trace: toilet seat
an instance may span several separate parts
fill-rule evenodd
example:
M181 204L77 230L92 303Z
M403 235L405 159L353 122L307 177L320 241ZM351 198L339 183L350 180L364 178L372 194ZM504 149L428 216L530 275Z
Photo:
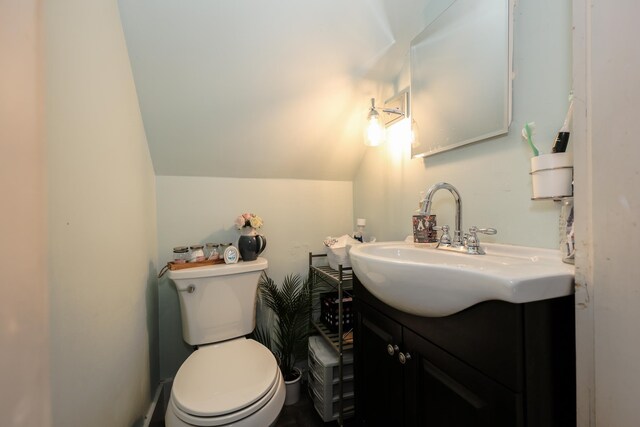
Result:
M264 423L276 419L283 405L285 396L284 383L282 377L274 386L273 391L265 396L259 401L239 411L221 416L215 417L199 417L185 413L176 407L173 399L169 400L171 415L190 426L222 426L245 427L252 427L268 425ZM261 409L264 413L258 419L256 416Z
M174 380L170 404L175 415L183 421L192 425L207 426L215 426L229 424L247 417L264 407L281 388L282 377L274 356L266 347L250 339L240 338L229 341L203 346L189 357L180 368Z

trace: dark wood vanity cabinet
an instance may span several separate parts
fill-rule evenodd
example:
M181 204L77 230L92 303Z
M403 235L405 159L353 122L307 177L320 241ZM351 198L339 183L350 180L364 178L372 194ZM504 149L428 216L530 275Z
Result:
M568 427L575 426L575 345L573 296L522 304L514 304L498 301L487 301L447 317L429 318L414 316L391 308L373 296L354 278L356 325L354 334L356 421L357 426L500 427Z

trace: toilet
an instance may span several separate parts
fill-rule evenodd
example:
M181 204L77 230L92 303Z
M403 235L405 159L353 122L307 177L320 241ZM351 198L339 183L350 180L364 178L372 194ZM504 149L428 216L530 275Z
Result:
M183 339L191 345L200 346L183 363L175 376L165 418L165 426L172 427L207 426L242 427L264 427L274 425L283 406L285 397L284 381L276 360L271 351L259 343L244 336L254 331L256 296L260 275L268 266L267 259L259 258L255 261L225 264L169 271L169 278L173 280L178 291L181 312Z

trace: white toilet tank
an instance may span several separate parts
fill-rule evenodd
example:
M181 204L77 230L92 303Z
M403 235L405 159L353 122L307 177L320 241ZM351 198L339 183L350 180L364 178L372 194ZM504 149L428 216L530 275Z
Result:
M191 345L199 345L217 342L246 335L252 332L255 326L256 293L261 274L268 266L267 260L259 257L256 261L240 262L236 264L225 264L169 271L168 276L175 282L180 301L183 336L184 340Z

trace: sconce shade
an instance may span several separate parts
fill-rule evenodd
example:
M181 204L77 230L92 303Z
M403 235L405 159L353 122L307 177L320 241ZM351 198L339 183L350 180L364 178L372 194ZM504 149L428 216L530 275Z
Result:
M367 116L367 121L364 138L365 140L365 145L370 146L378 146L384 143L385 139L385 129L381 121L380 115L377 111L375 107L375 99L371 97L371 107Z

